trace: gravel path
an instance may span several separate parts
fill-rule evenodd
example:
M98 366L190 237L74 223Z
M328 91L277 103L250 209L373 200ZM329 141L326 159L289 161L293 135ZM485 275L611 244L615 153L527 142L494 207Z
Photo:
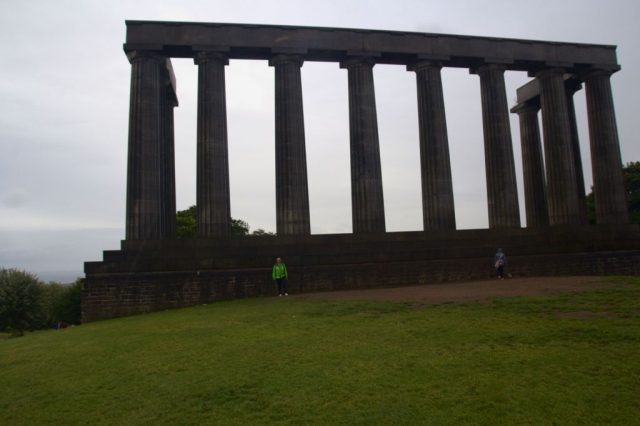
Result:
M494 280L432 284L427 285L377 289L351 290L301 294L293 297L304 299L313 299L336 300L344 299L407 302L423 304L459 303L474 302L485 302L498 298L506 297L542 295L584 291L594 289L610 287L614 285L605 277L542 277L514 278L502 280Z

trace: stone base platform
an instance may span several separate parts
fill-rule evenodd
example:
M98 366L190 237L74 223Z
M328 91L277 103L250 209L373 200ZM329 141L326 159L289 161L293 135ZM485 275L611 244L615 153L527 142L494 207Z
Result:
M283 258L289 270L289 292L294 293L365 288L417 285L440 282L482 279L493 277L493 257L498 246L503 248L508 257L507 272L517 276L585 275L640 275L640 227L633 225L621 226L587 226L555 227L539 229L465 230L442 232L406 232L358 235L350 234L315 235L300 237L238 237L220 240L199 239L177 240L123 241L119 251L105 251L103 262L85 262L86 279L82 293L82 317L85 322L234 298L276 295L271 276L271 268L277 255Z

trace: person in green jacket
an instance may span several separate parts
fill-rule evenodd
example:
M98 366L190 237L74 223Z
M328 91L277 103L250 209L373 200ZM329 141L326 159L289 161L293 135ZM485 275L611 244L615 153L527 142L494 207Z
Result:
M287 280L288 276L286 266L280 257L276 258L276 263L273 267L272 272L272 278L277 284L279 296L288 296L287 289Z

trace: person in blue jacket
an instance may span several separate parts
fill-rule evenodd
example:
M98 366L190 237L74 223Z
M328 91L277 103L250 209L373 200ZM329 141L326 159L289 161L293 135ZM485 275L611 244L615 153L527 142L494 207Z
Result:
M504 269L506 265L507 261L506 255L505 254L502 250L501 248L498 248L496 253L494 257L494 265L496 272L497 278L499 279L503 279L504 277Z

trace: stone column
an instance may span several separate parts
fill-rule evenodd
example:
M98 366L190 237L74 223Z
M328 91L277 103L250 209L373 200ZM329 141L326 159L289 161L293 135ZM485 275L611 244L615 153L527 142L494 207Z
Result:
M176 226L176 203L175 180L174 129L174 115L173 110L178 104L177 95L175 85L175 79L170 61L167 59L164 79L165 83L161 104L163 109L161 121L164 126L164 137L161 148L162 194L161 203L163 235L167 238L175 238Z
M540 72L535 75L539 81L543 123L543 128L549 212L549 223L553 225L582 223L580 217L580 210L577 193L577 183L572 144L571 129L562 69L547 69Z
M514 161L504 77L505 66L496 64L488 64L478 67L475 71L480 77L482 108L484 141L489 219L489 228L499 228L520 227L520 219Z
M385 232L385 223L383 193L379 144L373 75L374 60L366 57L356 57L342 62L340 66L348 70L351 172L352 200L352 211L353 233L362 233Z
M276 207L277 235L310 235L310 222L305 140L301 75L302 57L294 55L276 55L270 60L270 64L275 70L275 121L276 177Z
M586 93L594 190L597 224L629 224L628 208L622 169L622 165L614 107L610 81L611 72L600 70L594 70L585 76Z
M433 230L455 230L456 226L447 130L442 84L440 71L442 65L429 61L421 61L407 68L416 72L421 165L423 218L423 227L424 231Z
M225 82L225 67L228 63L228 58L220 53L203 51L196 54L194 60L198 67L198 102L197 125L197 205L196 209L197 231L199 237L223 237L229 235L230 229L230 205L226 105Z
M538 101L522 104L513 109L512 112L516 112L519 117L524 183L527 228L532 228L546 226L549 224L548 215L548 210L541 143L538 116L539 107Z
M577 91L581 89L581 83L571 80L565 84L566 90L567 103L571 133L571 143L574 162L574 172L576 176L576 188L580 215L579 220L581 224L588 224L588 215L585 188L583 169L582 165L579 138L575 108L573 96Z
M166 58L151 52L143 51L132 51L127 54L131 64L131 82L129 127L126 216L126 239L133 240L159 239L165 237L161 210L163 196L161 150L164 140L164 127L162 121L162 97L166 88L164 82L164 70Z

